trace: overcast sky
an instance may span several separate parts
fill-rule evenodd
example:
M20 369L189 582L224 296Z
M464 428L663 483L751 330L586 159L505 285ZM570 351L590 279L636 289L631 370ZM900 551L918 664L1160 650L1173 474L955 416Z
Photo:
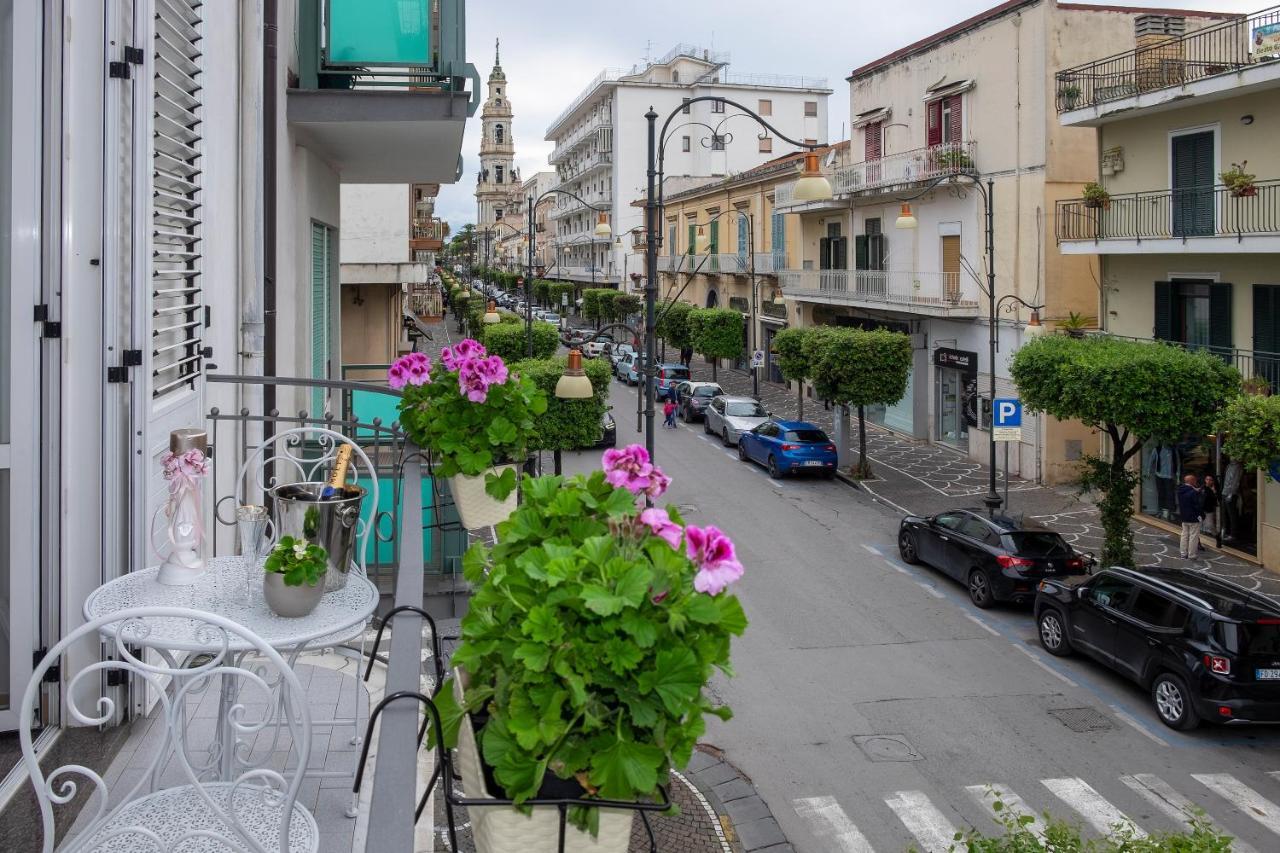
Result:
M853 68L997 5L1000 0L900 0L890 3L861 0L834 0L812 5L774 0L649 0L643 3L610 1L560 0L538 3L492 0L468 4L468 57L486 81L493 64L495 37L502 40L501 58L514 111L515 160L523 178L545 168L553 146L543 139L547 126L603 68L642 65L647 54L657 59L681 41L730 53L732 71L826 77L833 92L829 99L829 139L847 136L848 88L844 79ZM479 112L467 124L463 146L464 174L459 183L442 187L437 212L456 231L476 217L474 195L481 124ZM1250 12L1266 3L1237 0L1162 0L1146 3L1136 5Z

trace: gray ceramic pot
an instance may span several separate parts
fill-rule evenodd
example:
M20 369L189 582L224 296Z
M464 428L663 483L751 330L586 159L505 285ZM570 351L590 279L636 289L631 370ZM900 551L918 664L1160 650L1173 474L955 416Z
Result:
M304 583L298 586L289 586L284 583L284 575L277 572L264 572L264 597L270 609L281 617L294 618L308 615L319 603L325 591L323 580L314 586Z

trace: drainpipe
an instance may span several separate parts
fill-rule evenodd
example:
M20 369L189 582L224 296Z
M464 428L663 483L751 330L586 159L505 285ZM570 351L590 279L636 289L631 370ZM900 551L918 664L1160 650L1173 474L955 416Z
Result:
M262 0L254 0L239 7L239 109L237 114L239 155L237 161L239 194L237 220L239 225L237 302L240 318L238 342L239 356L236 373L247 376L261 376L263 372L263 314L262 269L263 259L261 238L262 206L258 188L262 185L260 152L263 144L263 128L261 119L262 77L260 65L263 56L262 31L255 24L263 19ZM255 413L263 410L263 388L256 385L242 385L238 387L237 411L243 408ZM261 440L261 427L250 424L247 438L249 446L256 446ZM233 470L238 471L243 459L237 458Z
M275 377L277 368L276 329L277 215L277 136L278 84L277 61L279 0L264 0L263 55L263 144L262 148L263 178L263 372L265 376ZM275 386L267 384L263 390L263 413L268 415L277 408ZM268 440L274 435L274 425L268 418L264 423L263 440Z

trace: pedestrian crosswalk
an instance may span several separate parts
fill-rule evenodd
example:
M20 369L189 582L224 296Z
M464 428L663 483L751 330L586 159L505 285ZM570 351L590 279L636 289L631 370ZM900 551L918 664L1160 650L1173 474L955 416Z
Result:
M1086 833L1103 836L1123 830L1135 838L1146 838L1150 833L1186 829L1194 818L1213 824L1218 830L1231 835L1248 834L1267 841L1254 847L1236 836L1231 850L1252 853L1262 850L1280 850L1280 790L1265 786L1265 793L1231 775L1219 773L1193 774L1181 781L1183 792L1153 773L1119 775L1114 784L1098 785L1120 800L1130 791L1126 806L1136 818L1112 802L1091 783L1076 777L1047 778L1020 794L1004 784L989 782L963 786L964 795L982 811L997 819L997 809L1021 820L1030 832L1043 837L1046 829L1040 815L1045 812L1085 827ZM874 807L876 826L858 827L835 796L813 796L794 799L793 808L819 845L813 849L833 853L874 853L874 849L901 850L911 846L926 853L945 851L955 845L956 834L969 828L960 814L973 814L972 808L952 809L947 802L937 803L920 790L896 790L883 797L886 813ZM1228 828L1214 818L1214 809L1234 821ZM883 839L887 833L900 839L895 843L877 840L874 847L869 838ZM1280 784L1280 770L1266 775ZM995 826L977 826L985 832L999 831Z

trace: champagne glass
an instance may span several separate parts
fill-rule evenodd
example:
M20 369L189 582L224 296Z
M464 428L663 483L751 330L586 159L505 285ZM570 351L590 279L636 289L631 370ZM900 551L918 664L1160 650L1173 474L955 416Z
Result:
M267 530L272 526L266 506L258 505L242 505L237 508L236 516L241 556L244 558L244 604L250 604L253 600L254 581L261 579L257 570L258 559L262 552L265 540L270 536Z

